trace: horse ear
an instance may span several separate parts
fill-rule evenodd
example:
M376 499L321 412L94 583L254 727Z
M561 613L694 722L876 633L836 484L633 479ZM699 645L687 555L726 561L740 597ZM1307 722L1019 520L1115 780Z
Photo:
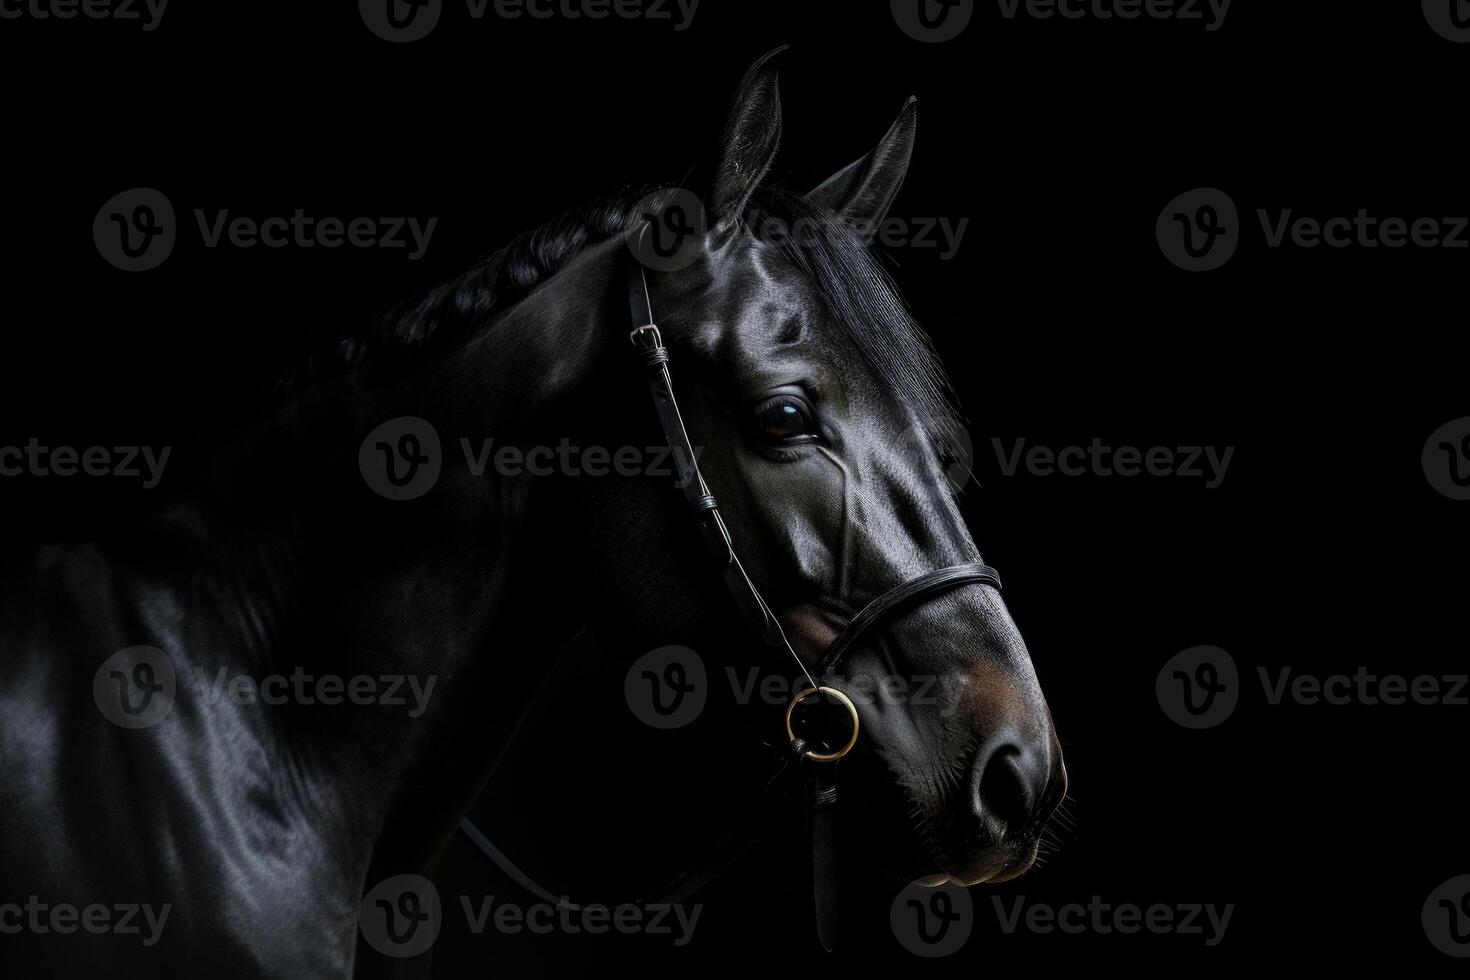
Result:
M722 155L715 178L712 199L716 230L723 232L738 222L750 196L769 170L778 148L781 132L781 111L778 80L780 56L787 50L783 45L761 57L749 70L742 81L724 133Z
M808 202L828 209L855 226L871 228L882 222L902 185L911 159L916 127L917 99L911 96L904 105L897 119L883 138L871 152L840 170L806 195Z

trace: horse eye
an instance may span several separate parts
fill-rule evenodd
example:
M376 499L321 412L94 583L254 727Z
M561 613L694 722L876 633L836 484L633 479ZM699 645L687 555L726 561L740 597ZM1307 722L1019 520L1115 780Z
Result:
M817 430L810 408L804 400L794 395L778 395L761 402L755 410L757 428L763 437L773 442L788 443L811 441L817 439Z

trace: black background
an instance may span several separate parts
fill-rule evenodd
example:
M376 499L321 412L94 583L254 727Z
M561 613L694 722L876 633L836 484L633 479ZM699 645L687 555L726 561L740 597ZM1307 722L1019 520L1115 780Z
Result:
M703 1L688 31L653 21L472 20L453 2L429 39L393 46L371 35L351 4L172 4L156 32L109 22L0 20L7 186L0 236L7 297L0 443L167 444L195 459L256 404L276 365L315 334L349 330L554 213L627 186L706 172L736 80L759 53L789 42L781 179L805 187L868 149L910 93L920 97L919 145L897 215L970 220L956 257L914 246L891 251L895 275L950 366L976 442L976 477L965 503L986 558L1006 572L1008 604L1028 643L1066 747L1078 827L1044 869L995 891L1009 900L1236 903L1224 944L1207 949L1200 936L1002 935L982 888L976 934L958 959L989 972L1046 966L1231 971L1267 959L1328 969L1376 958L1428 972L1455 966L1425 941L1419 909L1435 885L1470 868L1461 801L1466 707L1266 705L1256 667L1304 672L1464 673L1465 507L1430 488L1419 459L1430 432L1465 413L1464 250L1267 248L1255 211L1414 218L1465 215L1462 91L1470 50L1435 35L1417 4L1236 3L1218 32L1198 22L1005 19L987 2L958 40L924 45L898 29L886 4ZM723 883L711 908L734 921L688 952L619 945L633 963L714 964L766 974L813 960L807 923L782 921L778 899L795 888L763 867ZM188 213L195 207L252 215L438 216L428 256L410 263L402 250L203 249ZM1186 478L1004 475L990 440L1060 447L1096 438L1112 445L1237 447L1221 487ZM6 552L124 520L149 499L118 480L0 479ZM184 220L179 247L159 270L129 275L106 265L92 244L91 221L105 199L135 185L162 189ZM1240 708L1223 726L1194 733L1171 724L1155 701L1154 678L1170 655L1201 643L1228 649L1245 681ZM1240 208L1244 241L1222 270L1191 275L1169 264L1154 237L1155 218L1174 195L1201 186L1222 188ZM447 945L440 964L450 975L496 973L495 940ZM911 959L905 969L954 969Z

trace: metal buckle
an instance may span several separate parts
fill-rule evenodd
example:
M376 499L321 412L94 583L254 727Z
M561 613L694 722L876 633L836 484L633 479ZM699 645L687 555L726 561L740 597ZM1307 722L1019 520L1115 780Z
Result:
M662 347L661 335L658 328L655 324L650 323L635 328L630 331L629 338L631 343L636 347L640 346L639 341L640 335L646 332L651 332L653 340L649 348Z
M803 753L803 757L814 762L834 762L844 757L856 744L860 725L858 713L852 701L841 691L832 687L823 686L816 688L809 687L797 693L788 705L785 715L785 728L788 739L793 741L797 738L792 727L792 717L796 706L811 695L819 693L831 695L845 708L850 718L852 729L850 737L844 746L835 752L822 753L809 749Z

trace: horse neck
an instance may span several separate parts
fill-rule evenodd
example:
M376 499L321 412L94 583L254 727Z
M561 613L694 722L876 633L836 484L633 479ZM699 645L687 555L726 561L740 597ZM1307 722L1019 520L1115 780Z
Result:
M340 591L340 615L328 619L352 647L373 650L376 661L434 678L435 693L425 713L408 726L388 724L375 741L391 751L393 784L374 850L369 880L431 868L512 736L527 703L551 668L558 645L575 631L565 625L565 566L549 553L546 537L530 516L537 509L538 479L469 471L477 437L493 436L499 446L534 438L543 409L573 394L597 368L611 336L610 287L622 246L617 240L591 248L461 348L424 371L394 402L430 420L439 429L444 466L427 519L415 519L398 544L376 552Z
M559 620L527 597L556 591L513 574L521 556L535 549L524 520L529 499L485 475L495 506L469 520L451 505L418 524L396 517L364 525L362 508L318 493L317 473L353 469L356 445L312 475L281 468L249 478L276 457L274 447L220 468L225 481L107 541L44 548L4 591L0 620L11 685L22 685L33 703L54 706L39 732L68 732L66 738L30 736L18 766L74 776L54 781L54 795L15 815L20 826L42 827L58 812L105 815L89 799L167 802L170 826L208 828L209 853L141 847L111 873L156 881L207 922L211 906L319 909L289 925L320 939L324 917L341 930L341 945L322 954L351 959L354 911L366 884L394 873L429 871L509 736L558 639L545 625ZM529 419L544 401L573 389L604 347L613 248L596 248L424 378L425 405L482 426ZM123 731L106 720L90 696L92 675L109 655L141 644L160 648L173 662L179 685L168 716L145 732ZM417 677L421 703L396 688L401 704L302 704L293 697L296 671L311 677L372 678ZM146 804L119 805L94 827L79 815L72 831L91 839L153 840L160 820ZM75 848L69 863L26 871L29 878L84 881L98 870ZM284 704L264 704L258 697L270 677L284 677L292 694ZM252 855L219 878L204 874L219 854ZM476 483L459 473L446 476L445 494ZM299 436L298 444L318 453L329 440ZM203 846L186 835L174 847ZM478 398L482 412L462 410Z
M558 643L548 581L526 579L538 542L527 516L533 492L495 476L446 472L423 510L376 498L354 481L356 448L343 435L382 405L318 391L302 399L301 422L282 447L273 439L232 447L197 485L195 495L105 542L42 550L34 579L36 596L74 592L72 623L51 625L67 645L88 651L75 669L89 675L105 656L138 644L159 647L174 664L180 690L165 732L212 750L191 756L193 771L169 769L174 782L207 784L232 797L231 812L252 813L266 801L298 831L314 831L332 846L325 865L348 869L359 885L368 877L428 868L470 804ZM389 415L422 413L445 431L446 469L466 464L455 435L493 432L508 442L536 416L538 407L574 389L599 356L615 250L600 245L454 353L425 368L406 394L395 390ZM386 703L350 704L341 692L357 678L369 678ZM36 648L35 675L56 675L55 654ZM261 702L267 682L288 693L284 704ZM326 705L321 683L330 678L344 704ZM112 604L103 616L89 610L101 594ZM467 486L475 498L436 504ZM65 691L87 687L52 676Z

